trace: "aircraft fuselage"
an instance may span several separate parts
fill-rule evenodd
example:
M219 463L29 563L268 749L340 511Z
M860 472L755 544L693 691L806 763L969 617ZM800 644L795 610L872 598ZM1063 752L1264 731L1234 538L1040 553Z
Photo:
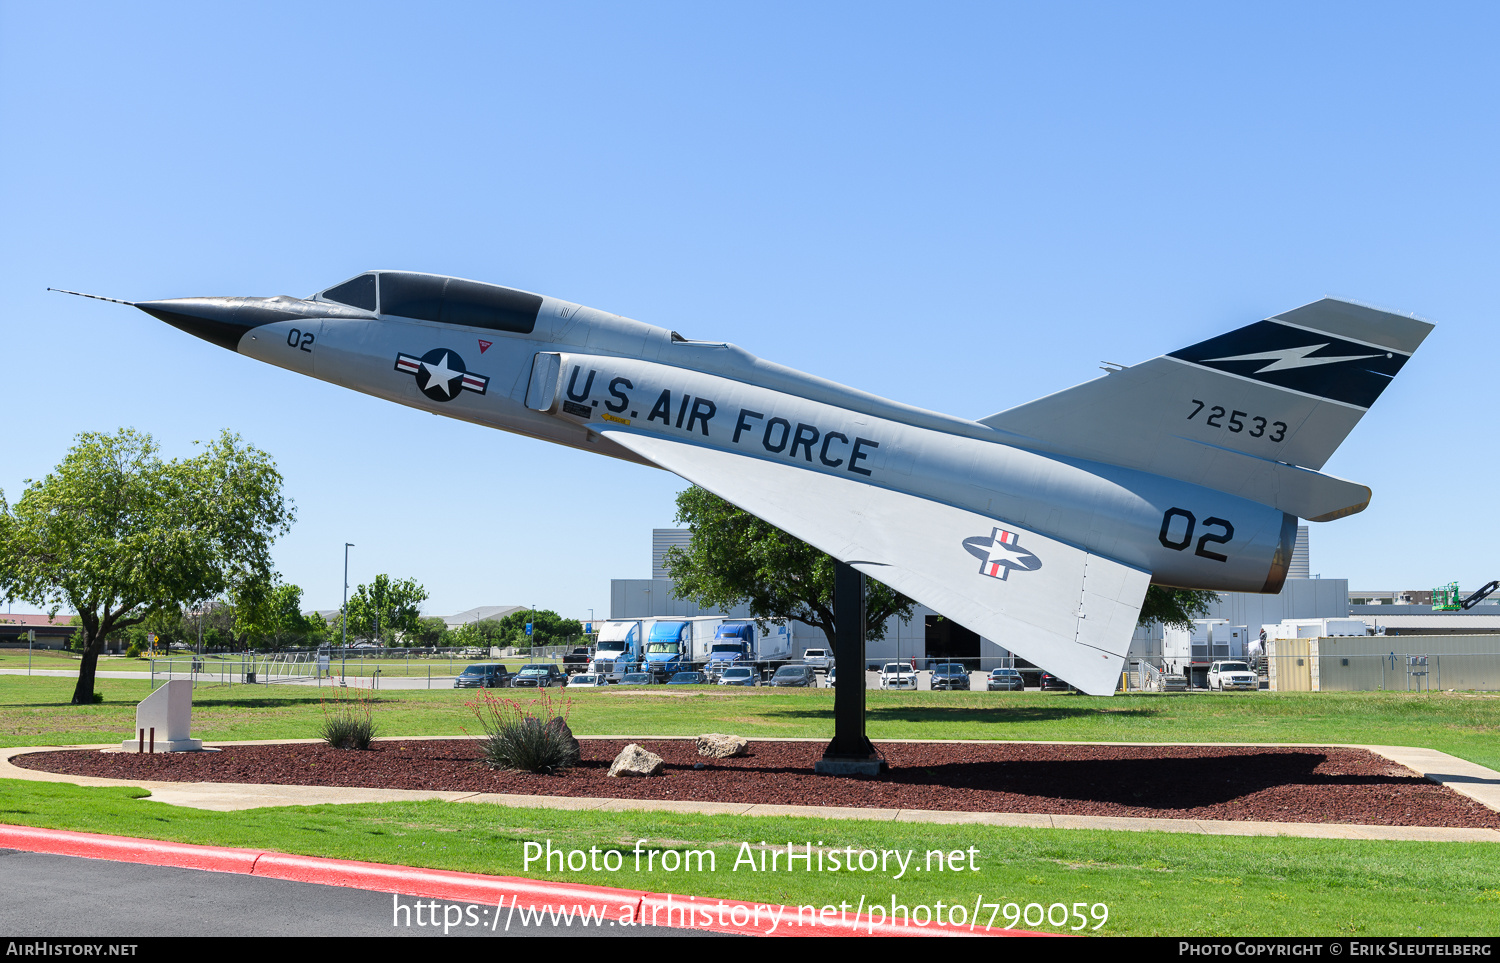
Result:
M422 410L630 461L652 463L600 433L642 433L902 492L1017 526L1151 573L1152 582L1180 587L1255 592L1278 592L1289 562L1296 519L1282 511L1218 490L1152 473L1017 447L986 425L901 404L761 360L732 345L684 340L671 331L561 300L516 292L527 301L499 327L447 322L436 307L423 320L314 299L195 298L141 303L139 307L208 340L273 365ZM1007 557L1008 564L1025 571L1029 556L1024 545Z

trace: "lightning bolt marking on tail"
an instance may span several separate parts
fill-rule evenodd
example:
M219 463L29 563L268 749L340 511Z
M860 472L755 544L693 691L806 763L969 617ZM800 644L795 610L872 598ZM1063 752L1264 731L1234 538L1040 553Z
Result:
M1309 357L1312 353L1327 347L1327 343L1218 358L1205 359L1205 362L1218 362L1268 360L1274 363L1258 369L1255 374L1309 367L1347 361L1362 360L1379 357L1378 353L1356 356Z

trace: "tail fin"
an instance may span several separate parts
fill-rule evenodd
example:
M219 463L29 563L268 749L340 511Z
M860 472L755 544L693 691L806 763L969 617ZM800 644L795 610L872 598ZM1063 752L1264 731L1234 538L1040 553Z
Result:
M1368 503L1370 489L1317 472L1432 329L1426 322L1349 302L1324 299L981 420L1009 436L1006 443L1148 471L1236 494L1311 520L1324 521L1361 511Z

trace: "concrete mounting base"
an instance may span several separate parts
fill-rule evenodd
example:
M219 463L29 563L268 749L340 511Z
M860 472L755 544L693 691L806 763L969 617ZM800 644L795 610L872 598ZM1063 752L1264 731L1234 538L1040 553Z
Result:
M856 775L878 776L889 767L883 759L837 759L823 758L815 763L815 774L841 776Z
M124 740L119 751L133 753L147 753L188 752L203 751L203 744L201 740L191 738L165 741L157 740L154 744L154 750L150 744L143 747L139 739Z

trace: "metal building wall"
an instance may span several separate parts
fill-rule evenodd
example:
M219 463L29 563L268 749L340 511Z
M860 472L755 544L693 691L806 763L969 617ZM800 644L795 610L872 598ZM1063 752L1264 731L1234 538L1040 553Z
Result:
M652 529L652 550L651 567L652 579L668 579L669 575L663 564L663 557L667 550L674 547L687 549L691 539L691 530L684 528L674 528L670 529Z
M1309 529L1307 525L1298 525L1293 554L1289 566L1288 579L1307 579L1311 577L1309 546Z
M1405 690L1409 687L1422 689L1500 691L1500 635L1385 636L1325 638L1315 640L1314 656L1317 661L1319 688L1323 691ZM1407 661L1409 656L1426 657L1426 665L1412 670L1428 672L1426 676L1410 676Z
M1265 595L1249 593L1222 593L1220 602L1210 607L1209 618L1223 618L1233 625L1245 625L1257 632L1262 624L1276 623L1289 618L1345 618L1349 616L1348 579L1288 579L1279 595Z

